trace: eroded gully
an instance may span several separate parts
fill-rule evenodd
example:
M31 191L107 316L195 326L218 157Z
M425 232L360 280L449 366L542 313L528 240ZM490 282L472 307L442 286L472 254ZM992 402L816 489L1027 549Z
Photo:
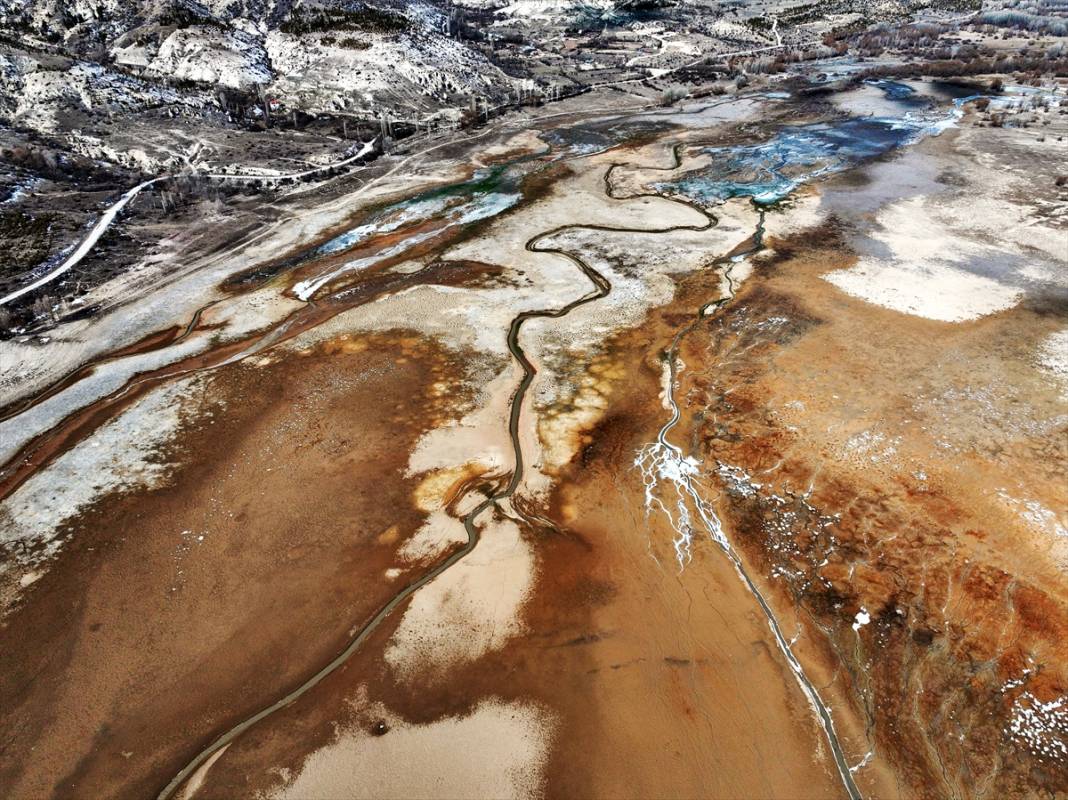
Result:
M696 513L700 526L717 544L734 567L741 580L761 608L778 647L822 727L844 788L851 800L863 800L839 740L830 712L793 651L768 601L752 579L739 555L731 543L718 516L699 491L700 463L669 441L669 434L681 419L681 411L675 398L675 388L679 371L679 351L684 339L701 324L733 299L737 288L732 274L733 266L762 250L765 227L765 210L754 202L759 217L752 236L732 252L717 259L713 264L724 267L726 290L723 296L701 306L692 320L677 331L665 355L668 374L666 397L671 415L658 432L655 442L640 449L633 464L641 472L645 489L647 515L656 507L665 514L676 533L674 545L680 569L688 562L693 535L696 529L690 508ZM662 481L672 484L676 494L676 514L655 494ZM645 170L674 171L682 166L682 150L698 143L677 143L672 149L672 162L670 166ZM616 196L611 191L611 172L619 165L614 163L605 176L606 195L614 199L630 199L646 196L662 197L653 193ZM669 198L705 214L712 226L716 218L701 206L676 198Z

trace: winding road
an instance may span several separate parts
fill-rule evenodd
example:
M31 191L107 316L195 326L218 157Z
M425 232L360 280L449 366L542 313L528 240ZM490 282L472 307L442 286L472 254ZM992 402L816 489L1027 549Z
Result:
M114 203L105 210L76 249L61 264L27 285L0 298L1 307L47 284L69 271L84 259L115 221L120 212L145 189L162 182L175 179L179 175L169 174L149 179L128 190ZM377 136L354 154L336 162L300 172L274 175L242 175L222 173L197 173L194 167L194 173L213 180L242 182L263 181L300 180L320 174L328 174L331 170L354 163L372 153L378 140Z

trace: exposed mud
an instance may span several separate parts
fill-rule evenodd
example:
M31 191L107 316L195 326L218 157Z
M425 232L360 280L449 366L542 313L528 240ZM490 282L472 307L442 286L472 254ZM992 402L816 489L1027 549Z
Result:
M423 191L418 202L446 197L440 217L405 219L405 198L391 190L293 250L241 270L193 316L83 365L5 411L12 422L127 357L210 341L138 375L29 438L1 477L6 520L1 695L7 742L0 780L12 796L353 797L774 797L1055 796L1067 785L1068 607L1062 572L1068 561L1068 411L1058 346L1068 322L1055 269L1056 216L1030 217L1015 173L995 177L980 142L1020 167L1013 132L945 134L900 154L881 152L769 207L742 197L701 201L692 181L732 147L749 154L788 121L811 126L841 111L769 100L719 100L705 108L614 118L494 141L474 168L451 163L439 171L462 183ZM671 448L694 493L652 501L640 454L656 443ZM520 163L519 200L453 224L499 188L496 175ZM982 186L984 210L1012 223L1003 237L987 237L958 208Z
M232 365L211 374L200 407L160 458L175 465L165 486L151 493L102 499L94 509L68 522L65 556L34 584L4 626L3 702L12 736L2 782L14 796L73 795L150 795L158 791L159 775L187 756L189 745L229 719L239 718L313 669L394 589L381 577L386 569L399 567L402 577L419 569L419 563L401 562L396 552L426 514L410 502L416 478L405 478L407 453L423 430L455 419L470 401L464 355L445 351L414 334L344 339L256 366Z

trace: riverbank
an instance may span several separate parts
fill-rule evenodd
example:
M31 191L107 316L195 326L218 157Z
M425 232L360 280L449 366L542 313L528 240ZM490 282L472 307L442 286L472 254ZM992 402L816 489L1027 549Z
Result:
M1064 285L1055 269L1060 197L1051 173L1028 185L1028 131L969 126L871 152L842 148L844 163L816 174L805 150L785 201L761 210L730 153L772 153L781 130L836 130L840 108L770 96L719 100L693 109L553 117L540 138L510 128L397 163L364 191L320 199L322 215L294 226L293 208L275 218L282 239L250 237L240 258L220 251L139 311L145 327L175 315L177 334L117 357L3 423L40 447L7 472L4 648L12 663L0 687L15 736L2 780L19 796L122 793L185 796L849 796L907 796L935 780L966 796L978 784L1012 797L1059 780L1057 721L1030 724L1063 694L1059 531L1066 454L1049 445L1068 417L1047 344L1065 324ZM950 319L885 292L920 251L926 302L968 310ZM396 203L447 185L440 218L394 224ZM652 487L636 460L661 431L677 454ZM444 222L499 192L523 196L467 226ZM1007 225L993 236L965 212L964 197ZM730 182L733 197L711 204L692 181ZM488 182L487 167L518 168L515 186ZM176 312L211 301L194 325ZM241 275L228 292L215 288L223 276ZM318 283L303 303L291 290ZM739 560L725 559L718 530Z

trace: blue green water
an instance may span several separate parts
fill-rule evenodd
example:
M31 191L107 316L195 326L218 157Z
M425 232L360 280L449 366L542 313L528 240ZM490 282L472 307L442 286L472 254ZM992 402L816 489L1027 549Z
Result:
M882 90L888 99L899 101L907 101L915 99L915 90L906 84L888 80L883 80L879 81L870 81L871 85L875 85Z
M470 180L425 192L399 202L387 205L374 212L360 224L326 242L308 254L308 258L334 254L358 246L373 236L397 230L409 224L415 224L440 215L444 215L459 224L466 224L495 215L517 203L521 198L519 186L523 171L513 167L501 166L478 171Z
M901 111L900 116L850 117L825 123L785 127L769 140L755 144L700 148L698 152L711 157L709 165L675 180L654 184L656 191L681 196L695 202L710 205L735 197L748 197L759 205L771 205L787 197L801 185L822 176L842 171L911 143L926 135L935 135L954 119L954 110L931 107L929 99L916 97L912 87L891 81L873 82Z
M308 252L304 260L336 254L358 247L377 235L394 232L436 217L441 217L450 225L466 225L501 214L523 199L520 189L524 177L539 166L538 160L530 156L523 156L513 161L477 171L470 179L421 193L398 202L385 205L373 211L360 223ZM656 126L638 123L619 122L603 126L578 126L550 131L542 137L551 150L546 156L554 160L602 151L641 132L646 132Z
M928 135L936 134L956 120L960 103L972 98L955 98L952 104L917 94L908 84L888 80L870 81L890 103L890 116L850 116L826 123L783 127L771 139L755 144L700 148L709 157L709 165L652 187L661 193L680 196L701 204L713 205L733 197L748 197L761 206L777 203L803 184L828 174L843 171ZM354 250L380 234L396 232L434 218L442 219L447 227L467 225L499 215L521 201L520 187L525 176L538 166L539 158L525 157L509 163L479 171L470 179L375 209L358 224L306 254L305 260ZM668 122L615 120L601 124L579 125L549 131L542 136L550 150L543 158L551 160L603 151L635 135L668 127ZM349 264L348 269L364 268L366 258Z

